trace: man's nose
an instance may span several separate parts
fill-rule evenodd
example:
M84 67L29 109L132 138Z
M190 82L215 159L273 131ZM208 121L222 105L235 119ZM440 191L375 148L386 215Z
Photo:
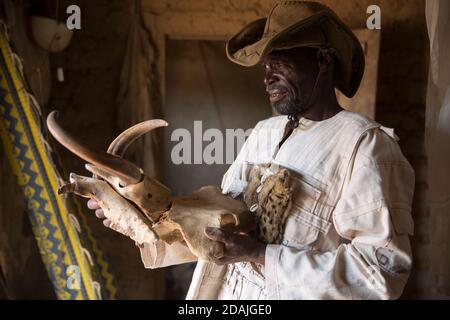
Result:
M280 79L272 72L274 71L267 71L264 78L264 83L267 87L268 86L278 81Z

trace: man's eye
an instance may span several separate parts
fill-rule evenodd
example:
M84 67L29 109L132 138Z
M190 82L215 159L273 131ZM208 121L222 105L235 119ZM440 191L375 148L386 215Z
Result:
M262 64L263 69L267 71L267 70L272 69L279 69L284 68L286 67L286 63L282 62L270 62L272 63L268 63Z

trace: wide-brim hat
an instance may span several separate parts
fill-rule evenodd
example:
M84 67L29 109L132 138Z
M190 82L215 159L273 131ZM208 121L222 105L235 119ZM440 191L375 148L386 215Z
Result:
M259 19L250 23L229 40L226 45L226 52L229 59L238 64L249 67L258 64L269 53L274 50L281 50L299 47L324 48L332 48L335 55L335 86L348 97L354 96L358 89L364 72L365 60L363 51L360 42L354 34L331 9L319 3L310 1L282 1L275 5L267 18Z

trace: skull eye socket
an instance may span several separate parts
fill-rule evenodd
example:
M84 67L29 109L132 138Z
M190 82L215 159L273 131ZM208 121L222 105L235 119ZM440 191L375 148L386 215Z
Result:
M228 214L222 214L220 217L220 227L232 226L236 226L239 224L239 220L237 216L236 215L231 213L226 213Z

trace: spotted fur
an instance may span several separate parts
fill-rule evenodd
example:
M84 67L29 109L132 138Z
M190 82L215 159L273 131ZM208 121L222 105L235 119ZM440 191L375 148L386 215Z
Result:
M258 209L254 212L258 221L258 239L266 243L273 244L277 244L281 243L284 229L284 224L291 207L292 190L289 183L290 177L289 170L282 168L277 169L274 173L266 176L261 184L261 179L264 173L267 169L269 165L253 166L249 174L249 182L244 194L244 201L249 209L255 204L258 204ZM256 191L262 185L259 192Z

